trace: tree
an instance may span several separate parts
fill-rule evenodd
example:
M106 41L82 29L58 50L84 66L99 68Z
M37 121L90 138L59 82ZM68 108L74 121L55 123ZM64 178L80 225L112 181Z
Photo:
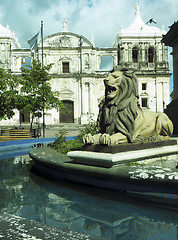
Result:
M63 105L61 101L59 99L59 92L57 91L53 91L51 87L50 80L50 76L48 72L52 66L51 64L46 66L42 66L42 64L38 61L35 60L32 62L32 66L28 66L28 68L22 68L22 75L21 80L20 82L21 86L20 90L21 94L19 98L19 104L18 109L23 111L27 111L31 113L31 128L32 130L32 126L34 118L34 117L41 113L45 110L56 108L59 112L59 110L63 109Z
M13 75L10 73L1 68L0 69L0 120L5 119L10 119L15 113L14 111L16 107L16 104L18 100L18 83L19 85L18 77L15 75Z

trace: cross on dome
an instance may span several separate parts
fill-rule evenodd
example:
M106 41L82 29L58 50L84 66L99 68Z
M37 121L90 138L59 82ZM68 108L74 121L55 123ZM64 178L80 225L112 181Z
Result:
M133 21L129 27L125 28L123 28L120 32L120 36L153 36L157 35L162 36L163 32L163 29L159 29L158 27L152 26L148 26L142 19L140 15L139 4L140 3L136 3L135 12L135 16Z
M135 15L140 15L139 10L139 3L136 3L136 11Z

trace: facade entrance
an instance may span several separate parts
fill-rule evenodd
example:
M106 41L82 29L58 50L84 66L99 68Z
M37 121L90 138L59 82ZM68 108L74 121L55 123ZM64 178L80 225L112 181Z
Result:
M25 113L24 111L24 113L20 111L19 114L20 122L23 123L30 123L30 113L26 111Z
M65 101L62 101L64 106L68 111L67 113L63 112L65 113L61 112L60 115L60 123L74 123L74 104L73 102L68 100L63 100Z

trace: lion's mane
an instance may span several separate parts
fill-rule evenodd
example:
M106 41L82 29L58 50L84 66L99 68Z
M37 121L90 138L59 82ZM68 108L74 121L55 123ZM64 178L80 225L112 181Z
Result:
M126 136L129 142L133 142L134 126L135 119L138 115L138 110L139 106L138 101L138 81L133 71L123 68L121 69L114 69L114 71L122 71L124 76L121 81L119 85L119 93L112 99L107 100L107 88L105 91L105 98L101 102L99 106L98 125L100 133L106 133L112 135L119 132ZM115 84L118 84L118 81L115 81Z

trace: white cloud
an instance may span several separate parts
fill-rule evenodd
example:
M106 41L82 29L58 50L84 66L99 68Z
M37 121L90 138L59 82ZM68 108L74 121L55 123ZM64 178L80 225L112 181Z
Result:
M128 27L131 23L134 17L136 2L139 0L58 0L7 0L0 3L0 23L4 26L9 24L11 31L15 32L22 47L28 47L27 40L33 36L40 28L40 23L42 19L44 22L44 36L54 33L62 31L62 22L63 18L68 19L69 31L83 35L90 40L93 33L96 47L112 47L112 45L121 25L124 27ZM160 27L165 24L165 29L168 30L168 26L172 25L174 21L177 21L178 11L177 4L177 0L164 0L160 1L154 0L142 0L140 3L140 11L143 21L147 22L150 18L154 18L157 23L156 27Z
M14 0L0 0L0 22L5 28L8 24L12 32L14 31L20 43L21 47L28 48L29 46L27 41L40 30L40 24L42 19L44 23L44 37L50 34L62 31L62 22L65 17L68 21L69 31L85 36L89 40L91 40L91 35L93 34L96 47L112 47L116 36L120 29L120 26L127 27L130 25L134 17L136 3L139 1L140 11L141 16L144 22L147 22L151 17L157 22L156 26L160 28L164 25L167 32L170 29L167 27L172 25L174 21L177 21L178 11L177 4L177 0L163 0L161 1L155 0L89 0Z

